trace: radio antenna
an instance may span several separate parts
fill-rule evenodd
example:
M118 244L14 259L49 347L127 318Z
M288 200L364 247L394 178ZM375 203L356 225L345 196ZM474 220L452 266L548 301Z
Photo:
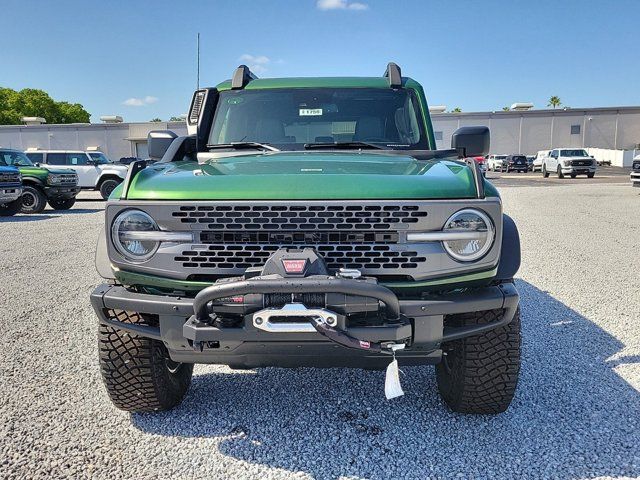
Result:
M200 88L200 34L198 31L197 36L197 87L196 91L197 93ZM199 119L200 115L199 114L196 123L196 139L195 143L196 145L196 159L199 151ZM196 93L196 96L194 96L194 102L198 94Z

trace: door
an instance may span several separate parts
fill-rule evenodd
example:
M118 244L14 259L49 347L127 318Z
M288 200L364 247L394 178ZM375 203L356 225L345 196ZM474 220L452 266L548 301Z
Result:
M85 188L91 188L95 187L100 171L99 167L94 163L86 153L82 152L78 152L74 153L66 153L66 164L77 173L78 177L79 186Z
M559 151L557 150L553 150L547 159L547 171L550 172L555 172L557 171L558 161L558 157Z

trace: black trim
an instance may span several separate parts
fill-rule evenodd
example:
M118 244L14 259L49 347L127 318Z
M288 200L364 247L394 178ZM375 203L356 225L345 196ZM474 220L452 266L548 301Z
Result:
M402 88L402 81L401 70L399 66L393 62L389 62L383 76L388 78L390 88Z
M521 263L521 250L519 233L516 224L512 218L503 214L502 245L500 259L496 279L501 281L513 279L519 268Z
M147 163L145 160L139 160L132 162L129 167L125 180L123 182L123 186L120 199L126 199L127 197L130 186L133 179L137 174L139 172L146 167Z
M251 81L258 78L256 75L251 72L248 66L244 65L240 65L234 72L231 82L231 88L234 90L238 89L242 89Z

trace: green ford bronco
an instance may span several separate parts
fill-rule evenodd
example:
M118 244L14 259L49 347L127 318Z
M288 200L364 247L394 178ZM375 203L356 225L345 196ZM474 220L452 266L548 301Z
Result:
M99 320L99 351L101 370L110 398L117 407L132 412L167 410L179 404L189 389L194 363L221 364L240 369L269 366L387 368L386 398L401 395L397 366L434 364L438 388L443 401L455 412L498 413L508 408L516 388L520 362L519 296L512 280L520 265L519 234L513 221L503 213L500 195L483 177L471 157L487 154L490 145L487 127L462 127L452 135L452 149L438 151L423 89L416 81L402 76L398 66L390 62L383 77L257 79L245 65L237 68L232 79L194 93L187 119L189 136L179 137L167 130L149 133L149 156L162 160L149 166L137 161L106 204L104 232L99 239L96 261L98 272L107 280L90 295Z

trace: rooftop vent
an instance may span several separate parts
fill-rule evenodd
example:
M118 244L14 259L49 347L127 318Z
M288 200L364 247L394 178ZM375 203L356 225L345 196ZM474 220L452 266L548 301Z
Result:
M533 103L523 102L516 102L511 105L510 110L515 111L526 111L530 110L534 107Z
M26 116L21 118L21 120L24 124L28 126L39 125L46 123L46 122L45 118L41 117L28 117Z
M430 106L429 109L429 113L432 114L436 114L445 113L447 109L447 106L443 105L438 105L434 106Z
M123 123L123 119L121 116L115 115L108 115L106 116L102 116L101 115L100 120L105 123L112 124Z

